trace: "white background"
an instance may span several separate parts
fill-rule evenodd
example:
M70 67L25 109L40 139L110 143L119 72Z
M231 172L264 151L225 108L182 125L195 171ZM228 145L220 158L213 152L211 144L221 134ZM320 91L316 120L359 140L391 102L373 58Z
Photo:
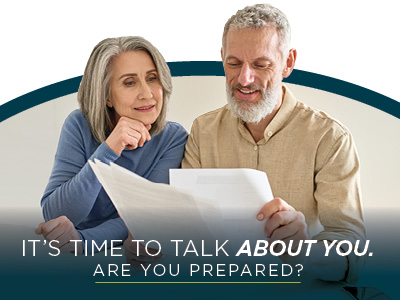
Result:
M167 61L220 61L220 49L223 26L227 19L239 9L257 2L247 0L211 1L207 0L199 1L133 1L73 1L2 1L0 7L1 53L0 57L1 75L1 89L0 104L42 87L83 74L84 68L91 51L96 44L104 38L127 35L140 35L151 41L163 54ZM396 1L310 1L268 1L285 12L292 24L292 46L298 50L297 69L325 75L353 83L370 89L400 101L399 78L399 35L400 24Z

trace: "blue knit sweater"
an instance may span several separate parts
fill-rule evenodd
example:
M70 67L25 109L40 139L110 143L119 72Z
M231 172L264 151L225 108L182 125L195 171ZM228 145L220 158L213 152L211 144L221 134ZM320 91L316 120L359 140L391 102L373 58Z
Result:
M140 148L133 150L124 150L119 157L104 142L100 144L96 141L91 133L88 122L79 109L75 110L67 118L62 129L51 176L41 201L45 221L64 215L70 219L83 239L89 242L93 240L99 245L106 241L109 247L109 240L123 240L127 238L128 233L123 221L119 217L117 211L96 177L87 161L96 158L105 163L114 162L153 182L169 183L169 168L179 168L184 151L187 135L186 130L178 123L168 122L165 129Z

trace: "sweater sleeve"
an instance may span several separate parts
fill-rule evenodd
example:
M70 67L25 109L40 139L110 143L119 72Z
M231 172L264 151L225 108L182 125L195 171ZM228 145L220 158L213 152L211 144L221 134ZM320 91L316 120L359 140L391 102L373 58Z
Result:
M44 217L46 221L64 215L76 226L82 222L89 214L101 189L101 185L87 162L88 150L85 146L92 137L89 129L83 127L88 126L87 122L83 122L78 118L76 113L72 113L66 120L62 129L56 154L53 170L41 201ZM90 159L98 158L107 163L115 161L119 156L116 154L103 142L97 148L89 158Z
M163 183L169 183L169 169L180 168L182 159L184 152L187 139L187 132L182 126L177 123L170 122L166 125L171 127L170 133L166 139L168 140L163 151L163 153L156 165L151 172L147 177L147 179L154 182Z
M146 177L151 181L162 183L169 183L169 169L174 168L179 168L181 163L182 158L187 137L187 133L183 127L176 123L168 123L167 126L171 126L168 131L169 134L164 137L164 141L162 144L162 150L163 152L156 165ZM78 231L81 235L84 241L88 242L88 252L97 251L97 248L93 249L91 245L94 242L100 247L105 241L108 249L111 245L111 240L118 240L122 241L126 239L128 235L128 231L125 224L121 218L118 217L113 219L108 220L97 226Z

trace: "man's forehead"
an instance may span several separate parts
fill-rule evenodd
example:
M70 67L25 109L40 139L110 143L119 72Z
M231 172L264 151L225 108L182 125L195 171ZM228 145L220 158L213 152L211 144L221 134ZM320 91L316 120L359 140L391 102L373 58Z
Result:
M278 30L274 25L270 25L270 26L263 28L230 29L227 34L225 53L226 57L229 56L234 56L242 54L243 52L248 53L256 57L265 57L276 56L275 52L280 52L280 44Z
M241 41L267 41L272 42L279 41L279 35L278 30L276 26L272 24L268 24L268 26L263 28L252 28L234 29L230 29L227 33L227 41L228 43L233 41L237 42L238 40Z

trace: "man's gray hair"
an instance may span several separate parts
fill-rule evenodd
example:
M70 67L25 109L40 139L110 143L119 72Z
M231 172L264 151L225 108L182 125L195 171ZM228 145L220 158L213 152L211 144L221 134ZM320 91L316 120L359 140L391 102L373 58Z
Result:
M111 110L106 104L110 96L111 63L113 59L122 53L128 51L144 51L148 53L154 62L163 91L163 102L160 114L150 129L150 134L154 135L159 133L164 129L166 121L167 104L172 91L171 73L165 60L159 51L149 42L142 37L134 36L110 38L104 40L97 44L93 50L86 66L78 92L78 101L80 109L87 120L90 126L91 131L96 140L101 143L106 139L106 135L111 132L116 124L113 124L110 116Z
M238 10L237 13L230 18L225 25L223 34L222 43L223 50L225 49L226 43L226 37L229 30L257 28L264 28L269 26L272 22L277 28L279 36L280 46L282 53L286 53L289 49L291 36L291 30L289 22L286 16L283 12L269 4L257 4L252 6L248 6L241 10Z

